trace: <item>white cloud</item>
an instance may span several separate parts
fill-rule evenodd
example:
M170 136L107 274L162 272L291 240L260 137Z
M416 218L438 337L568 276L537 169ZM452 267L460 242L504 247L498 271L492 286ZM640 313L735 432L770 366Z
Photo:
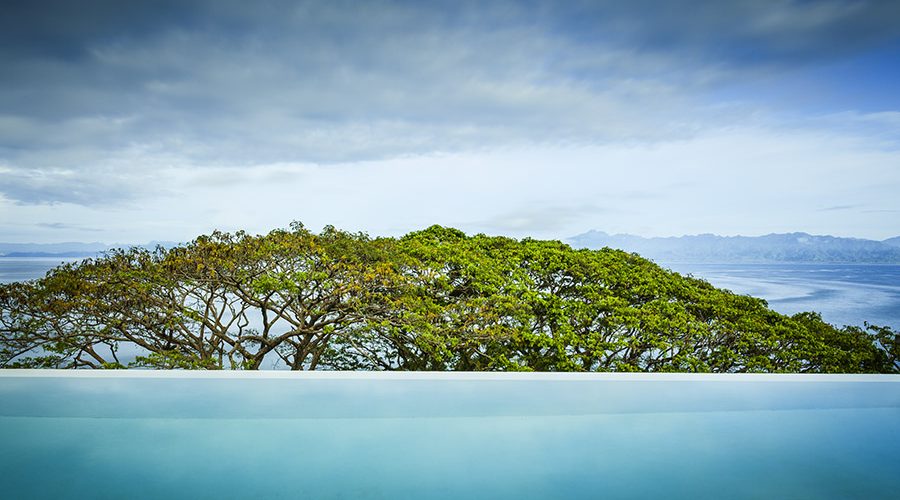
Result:
M896 216L900 179L896 174L897 155L861 141L823 133L737 129L652 145L540 146L489 152L470 152L329 165L299 164L272 164L262 168L220 167L163 169L167 190L146 194L141 203L127 208L49 207L6 204L0 212L0 232L8 233L19 220L61 223L59 229L33 228L32 236L56 242L64 234L76 236L77 230L63 231L62 224L104 228L102 239L95 231L84 237L109 241L184 240L216 229L264 232L299 219L314 229L329 224L379 235L397 235L438 223L476 232L562 239L589 229L663 236L709 232L746 235L798 231L878 238L900 234ZM844 210L821 210L839 206Z

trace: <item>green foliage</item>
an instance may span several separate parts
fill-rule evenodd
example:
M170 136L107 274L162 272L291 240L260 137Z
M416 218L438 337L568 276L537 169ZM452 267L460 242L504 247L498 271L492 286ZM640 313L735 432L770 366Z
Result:
M129 367L139 367L161 369L176 369L205 370L222 369L221 365L210 359L204 359L196 356L188 355L175 351L163 351L159 352L152 352L146 356L137 356L133 362L129 363ZM117 364L116 368L122 368L123 366Z
M299 223L261 236L216 232L170 250L116 250L96 259L59 267L38 281L0 285L0 362L4 367L220 369L258 369L274 359L292 369L755 372L899 372L900 336L889 328L873 326L836 328L810 312L787 317L769 309L765 301L715 288L704 281L672 273L636 255L609 249L576 251L561 242L467 235L455 229L435 226L398 238L370 238L362 233L347 233L329 226L316 235ZM138 353L129 363L119 359L120 347Z

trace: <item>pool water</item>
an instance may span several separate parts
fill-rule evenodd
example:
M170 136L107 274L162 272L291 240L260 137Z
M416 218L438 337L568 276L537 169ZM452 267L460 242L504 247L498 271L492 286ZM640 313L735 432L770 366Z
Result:
M4 476L1 498L421 498L425 499L502 498L897 498L900 478L900 376L744 376L524 374L448 374L112 372L6 371L0 373L0 467Z

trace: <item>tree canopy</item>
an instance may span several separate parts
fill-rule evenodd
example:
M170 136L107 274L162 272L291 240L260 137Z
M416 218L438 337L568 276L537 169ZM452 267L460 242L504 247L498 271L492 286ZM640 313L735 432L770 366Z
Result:
M786 316L770 310L765 301L715 288L705 281L668 271L637 255L611 249L577 250L559 242L465 234L459 230L436 226L398 238L372 238L327 227L317 235L296 222L287 230L276 230L264 235L216 232L175 248L115 250L100 258L59 266L38 280L0 285L0 363L3 367L253 369L277 366L297 370L463 370L900 373L900 334L886 327L834 327L813 312Z

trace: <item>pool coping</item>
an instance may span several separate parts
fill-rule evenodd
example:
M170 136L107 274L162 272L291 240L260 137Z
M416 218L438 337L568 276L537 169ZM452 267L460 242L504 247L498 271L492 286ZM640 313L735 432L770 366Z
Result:
M411 371L311 371L264 370L252 371L222 370L95 370L45 369L0 369L0 378L136 378L211 379L298 379L369 380L485 380L508 381L708 381L735 382L863 382L900 383L900 375L888 374L801 374L663 373L633 373L533 372L433 372Z

